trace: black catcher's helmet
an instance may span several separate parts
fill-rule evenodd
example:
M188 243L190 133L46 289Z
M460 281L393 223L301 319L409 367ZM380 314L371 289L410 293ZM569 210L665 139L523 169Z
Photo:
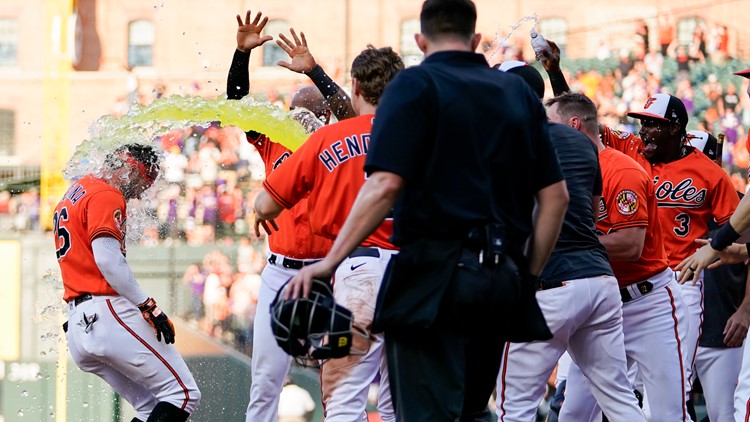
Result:
M299 363L306 365L314 364L316 361L343 357L349 355L351 351L353 329L352 325L353 319L351 311L344 307L335 303L332 291L328 283L314 279L308 298L301 297L294 299L287 300L282 297L287 284L281 287L271 305L271 328L278 344L285 352L296 358Z

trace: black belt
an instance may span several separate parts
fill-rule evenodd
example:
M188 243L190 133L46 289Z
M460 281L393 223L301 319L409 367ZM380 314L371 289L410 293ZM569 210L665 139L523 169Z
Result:
M76 306L77 306L86 301L93 299L93 298L92 294L88 293L84 293L84 294L78 296L72 299L72 300Z
M305 266L313 264L320 260L310 260L306 261L300 260L284 257L281 265L285 268L299 270ZM268 262L272 264L276 264L277 260L277 255L273 254L270 254Z
M378 248L370 247L358 247L347 257L351 258L360 257L371 257L380 258L380 253Z
M538 279L538 282L536 283L537 291L549 290L552 289L564 286L566 282L560 281L550 281L542 279Z
M641 296L646 294L652 291L653 287L652 283L648 281L644 281L636 284L637 289L641 294ZM622 302L625 303L635 299L631 294L627 287L623 288L620 288L620 291Z

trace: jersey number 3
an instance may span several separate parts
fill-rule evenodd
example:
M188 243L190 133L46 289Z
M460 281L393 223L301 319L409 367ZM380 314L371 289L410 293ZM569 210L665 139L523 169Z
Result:
M674 232L677 236L684 237L689 233L690 229L689 224L690 226L690 216L686 213L680 213L675 218L680 226L673 228Z
M68 212L66 207L62 207L58 214L57 210L53 216L54 229L55 241L57 249L56 250L56 255L58 260L66 255L71 246L70 234L64 224L64 222L68 221Z

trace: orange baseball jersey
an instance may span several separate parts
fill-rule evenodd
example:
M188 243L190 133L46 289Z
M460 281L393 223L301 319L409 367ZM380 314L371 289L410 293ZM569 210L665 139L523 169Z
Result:
M621 152L610 148L606 148L598 155L602 174L603 186L596 229L602 234L632 227L646 227L646 234L641 256L636 262L616 261L609 261L621 287L645 280L667 269L667 256L665 251L652 180L639 164Z
M333 241L313 233L307 211L307 199L302 199L298 204L283 212L275 220L280 230L268 236L270 252L297 259L303 259L322 258L327 254ZM266 177L268 178L283 161L292 156L292 151L280 144L273 142L264 135L258 133L257 137L247 136L248 142L255 146L261 156L265 166Z
M370 134L374 115L368 114L345 120L322 128L312 134L309 139L264 182L263 186L275 201L286 208L292 207L309 194L308 201L310 220L314 231L329 239L335 239L344 223L365 179L364 164L370 140ZM398 249L387 240L392 233L392 220L388 219L363 242L361 246L372 246L390 249Z
M71 186L56 207L53 218L56 253L62 276L64 288L64 300L68 301L85 293L96 295L119 295L116 291L110 286L96 265L91 244L94 239L100 236L111 236L121 241L121 250L125 255L125 247L124 243L126 214L126 202L121 192L101 179L90 176L86 176Z
M712 217L720 226L728 222L739 202L739 198L729 177L723 170L706 156L693 148L688 146L689 153L683 158L670 163L660 163L652 165L652 172L655 188L655 192L666 250L670 267L674 267L693 253L697 248L694 239L706 237L708 230L708 223Z
M614 130L608 127L603 126L604 133L601 136L603 145L611 147L627 155L633 159L644 168L649 175L651 175L651 164L642 153L643 145L643 141L632 133L624 131Z

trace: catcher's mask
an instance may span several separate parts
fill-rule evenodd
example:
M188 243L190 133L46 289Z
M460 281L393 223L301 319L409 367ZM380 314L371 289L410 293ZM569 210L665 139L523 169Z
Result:
M327 359L344 357L350 354L363 354L368 351L351 351L353 334L369 338L369 334L353 326L353 318L351 310L335 303L332 291L328 283L314 279L308 297L287 300L282 297L287 284L281 287L271 305L271 328L278 344L285 352L294 357L299 364L306 366L319 366L320 362Z

